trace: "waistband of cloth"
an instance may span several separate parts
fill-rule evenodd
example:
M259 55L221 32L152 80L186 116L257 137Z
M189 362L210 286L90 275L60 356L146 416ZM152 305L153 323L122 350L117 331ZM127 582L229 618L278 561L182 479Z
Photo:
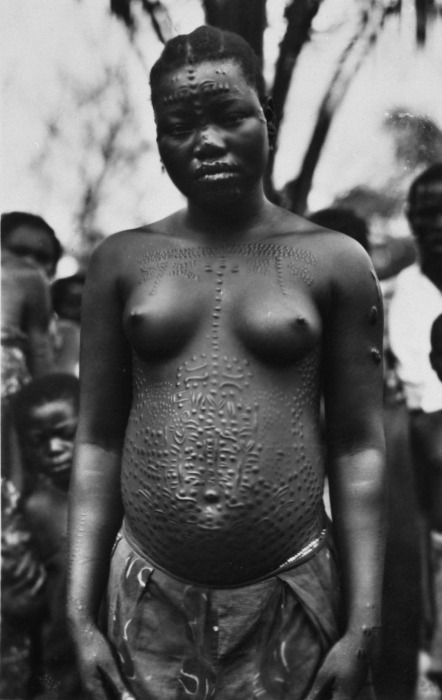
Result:
M216 589L233 589L240 588L261 582L274 577L298 567L302 565L311 559L325 546L329 539L330 527L328 520L324 513L324 520L323 527L315 538L275 569L257 578L234 584L221 585L207 584L203 582L192 581L173 574L162 566L157 564L150 556L146 556L134 539L125 518L118 536L125 539L128 545L135 553L139 557L144 560L153 567L161 571L171 577L185 584L203 588Z

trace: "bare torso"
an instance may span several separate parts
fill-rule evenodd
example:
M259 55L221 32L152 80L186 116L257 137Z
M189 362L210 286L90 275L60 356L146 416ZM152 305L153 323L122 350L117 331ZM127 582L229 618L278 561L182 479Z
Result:
M160 236L141 235L138 243L139 274L125 280L124 329L133 351L133 402L126 434L122 471L122 487L128 531L142 551L167 570L186 579L221 585L249 580L273 570L317 536L323 519L322 496L324 469L319 424L319 368L322 325L315 290L316 257L309 248L296 245L292 237L275 237L258 242L222 248L197 247Z

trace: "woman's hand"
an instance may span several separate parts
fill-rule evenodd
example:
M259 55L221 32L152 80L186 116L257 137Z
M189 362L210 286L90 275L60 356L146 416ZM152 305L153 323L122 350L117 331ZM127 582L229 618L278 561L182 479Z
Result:
M75 625L72 634L77 655L77 661L82 682L91 700L135 700L135 698L127 688L122 678L113 653L105 638L93 623Z
M318 672L315 680L306 700L354 700L366 681L371 657L372 635L371 629L369 634L358 635L349 633L340 639L330 650Z

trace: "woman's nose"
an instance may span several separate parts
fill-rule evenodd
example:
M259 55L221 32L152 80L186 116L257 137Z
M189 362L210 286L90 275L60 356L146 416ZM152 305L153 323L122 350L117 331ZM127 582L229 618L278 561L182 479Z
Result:
M199 157L210 157L224 152L225 148L224 140L218 129L212 125L206 125L199 130L197 141L195 148L195 154Z

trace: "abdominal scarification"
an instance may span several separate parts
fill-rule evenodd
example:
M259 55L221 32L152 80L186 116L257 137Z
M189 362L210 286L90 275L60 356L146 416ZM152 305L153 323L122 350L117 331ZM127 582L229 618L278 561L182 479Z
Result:
M223 543L233 556L240 556L249 536L265 538L271 551L272 543L292 537L295 524L300 543L308 538L322 492L322 485L305 443L303 417L305 406L317 402L319 354L312 352L297 364L298 382L288 401L286 393L277 387L265 391L256 381L253 361L244 355L225 351L220 338L226 275L253 264L256 273L269 274L272 267L284 294L285 276L277 273L277 265L284 266L289 280L291 274L311 285L311 267L315 259L308 252L266 243L219 249L205 248L168 249L148 252L143 259L141 268L157 289L160 280L167 272L193 280L189 275L194 261L205 257L205 265L198 266L198 278L204 273L213 275L211 315L203 351L183 358L176 369L174 381L148 383L136 354L133 359L134 403L125 444L123 490L127 511L142 545L144 540L155 558L161 562L167 542L174 541L176 549L194 547L196 558L199 548L210 547L210 538L206 544L203 535L223 531ZM249 530L235 537L235 526L243 522L246 511ZM195 526L200 534L194 543ZM216 552L206 553L209 558L218 556Z

